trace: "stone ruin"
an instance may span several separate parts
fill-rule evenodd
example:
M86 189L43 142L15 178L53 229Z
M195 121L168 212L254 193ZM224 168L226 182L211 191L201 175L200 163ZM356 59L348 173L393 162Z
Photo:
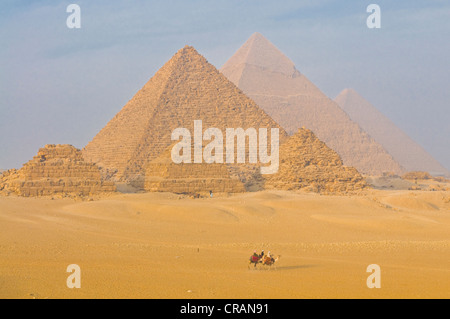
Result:
M285 143L280 146L280 165L278 173L265 176L265 189L299 190L303 189L319 193L329 194L352 193L359 191L369 186L361 175L355 168L344 166L341 159L338 154L317 138L310 130L302 128L295 134L288 139Z
M200 164L195 163L187 164L175 164L171 158L171 146L159 157L148 164L145 171L145 190L151 192L171 192L181 194L187 194L206 193L210 191L214 193L238 193L246 191L244 185L238 178L231 176L228 165L215 163L211 164L202 163Z
M422 171L412 171L402 175L402 177L401 178L405 180L415 181L416 180L430 180L443 183L447 183L450 182L449 180L441 176L432 176L430 173Z
M23 166L20 170L9 170L0 176L0 191L4 194L14 193L20 196L28 197L33 196L69 195L76 196L89 196L101 193L110 192L115 192L116 188L113 182L102 181L99 169L95 164L89 163L84 161L81 151L70 145L48 145L40 149L37 155Z

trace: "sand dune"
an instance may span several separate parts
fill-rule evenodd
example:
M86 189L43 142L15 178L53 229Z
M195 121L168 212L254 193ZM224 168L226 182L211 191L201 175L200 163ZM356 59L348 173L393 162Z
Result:
M401 190L386 191L372 190L360 196L327 196L279 191L251 193L230 196L217 194L214 198L193 199L171 194L117 194L91 202L10 197L0 197L0 298L279 298L450 298L450 192L416 192ZM282 255L275 270L248 269L247 258L256 248ZM82 288L73 290L66 288L66 266L78 263L82 272ZM382 288L373 290L366 287L367 265L377 263L382 268Z

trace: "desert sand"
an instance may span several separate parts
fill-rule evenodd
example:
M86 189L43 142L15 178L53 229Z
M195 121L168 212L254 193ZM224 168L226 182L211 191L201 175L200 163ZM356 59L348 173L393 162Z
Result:
M217 194L212 198L192 199L184 196L166 193L151 193L103 195L93 201L43 198L0 197L0 298L305 298L450 298L450 191L427 192L421 191L372 189L355 196L322 196L317 194L283 191L268 191L233 195ZM274 268L248 268L248 259L252 252L261 249L282 256ZM68 289L66 267L77 263L81 268L81 289ZM381 289L368 289L366 267L377 263L381 268Z

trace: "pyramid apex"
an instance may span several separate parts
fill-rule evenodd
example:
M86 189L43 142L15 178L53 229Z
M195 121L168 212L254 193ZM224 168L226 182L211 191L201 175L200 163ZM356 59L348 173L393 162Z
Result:
M185 46L177 51L172 57L163 67L169 66L170 72L174 71L181 65L198 65L208 63L207 59L197 51L194 47L189 45L185 45Z
M345 104L345 101L349 98L365 99L354 89L352 88L344 88L334 99L334 101L340 105Z
M256 32L254 33L253 33L249 39L249 40L252 39L264 39L268 40L261 34L262 33Z
M194 47L189 45L185 45L184 47L177 51L179 52L176 53L186 54L193 53L197 53L198 55L198 52Z
M355 90L352 88L344 88L333 100L339 105L341 105L346 103L345 101L350 97L357 97L361 98L360 94Z
M356 90L352 88L346 88L342 90L340 94L358 94Z
M275 72L284 74L288 76L294 75L297 71L293 62L285 55L273 44L259 32L255 32L250 37L236 52L226 63L223 67L222 70L237 68L240 65L250 65L266 69Z
M262 34L258 32L256 32L252 34L247 41L249 43L258 43L259 46L267 48L274 48L278 50L275 45L271 42ZM283 55L284 55L281 51L279 52Z

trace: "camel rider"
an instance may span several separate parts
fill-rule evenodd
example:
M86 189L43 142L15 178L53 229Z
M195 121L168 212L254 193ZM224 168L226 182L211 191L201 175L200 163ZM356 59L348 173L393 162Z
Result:
M262 250L260 255L259 258L263 258L265 253L264 254L264 250Z
M266 257L266 261L268 259L272 262L274 262L275 261L271 254L271 252L269 251Z

